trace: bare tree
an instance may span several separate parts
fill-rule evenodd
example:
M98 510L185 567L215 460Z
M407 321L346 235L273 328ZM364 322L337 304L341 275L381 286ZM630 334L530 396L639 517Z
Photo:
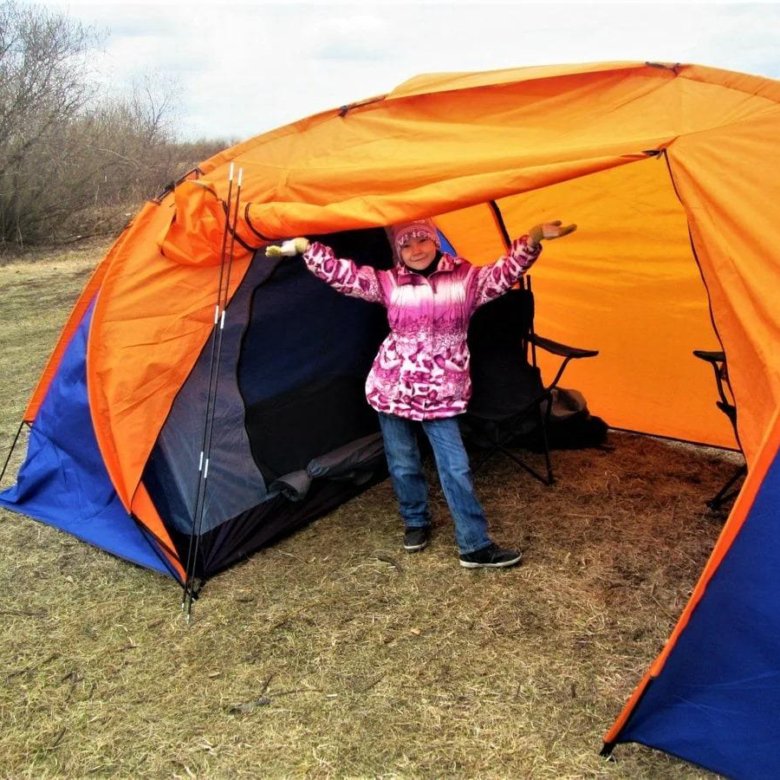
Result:
M101 95L88 77L88 55L98 43L96 33L67 17L35 6L21 6L10 0L0 0L0 248L26 243L49 242L81 235L114 230L126 221L127 212L136 210L140 201L153 196L200 161L222 149L228 142L211 141L183 144L176 140L174 116L179 95L178 85L168 77L147 76L140 79L121 97Z
M0 6L0 230L3 240L20 240L22 229L21 208L26 200L24 177L28 159L38 147L56 139L57 130L85 106L92 93L85 75L85 55L93 41L92 33L74 20L33 6L20 6L12 2L3 2Z
M162 74L157 73L145 75L134 84L129 102L137 129L148 143L169 142L173 140L173 123L180 92L180 88L175 78Z

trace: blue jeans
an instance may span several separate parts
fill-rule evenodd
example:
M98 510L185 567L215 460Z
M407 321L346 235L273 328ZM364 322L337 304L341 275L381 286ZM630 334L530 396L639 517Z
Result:
M491 543L483 510L474 492L468 458L462 440L456 418L426 420L420 423L432 446L442 488L454 521L456 541L462 555L484 548ZM431 522L427 499L427 485L422 468L421 459L416 437L417 423L397 416L379 413L379 417L391 480L400 508L401 515L407 528L427 527Z

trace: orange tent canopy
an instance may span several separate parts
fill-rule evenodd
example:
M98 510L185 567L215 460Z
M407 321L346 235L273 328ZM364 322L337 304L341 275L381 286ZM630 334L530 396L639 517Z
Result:
M715 408L711 374L691 356L692 349L725 349L739 412L740 442L751 462L780 401L780 377L775 356L780 352L780 249L772 239L780 195L780 161L772 149L780 132L780 83L698 66L637 63L605 63L581 66L538 67L477 74L436 74L413 79L389 94L313 116L235 146L202 164L197 175L143 210L108 256L94 315L88 357L90 400L98 441L121 499L131 508L143 468L173 399L211 331L230 163L244 172L231 290L235 289L253 256L250 249L284 237L390 224L408 218L432 216L459 253L480 264L500 255L504 247L488 202L497 202L511 235L521 234L533 223L558 217L579 224L578 233L548 246L534 270L540 331L551 338L600 349L600 358L571 368L568 378L612 426L719 445L736 446L727 421Z

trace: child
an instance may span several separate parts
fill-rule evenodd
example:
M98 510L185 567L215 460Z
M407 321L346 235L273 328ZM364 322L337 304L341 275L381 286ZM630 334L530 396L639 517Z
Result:
M528 234L512 242L509 253L491 265L477 267L462 258L440 251L439 235L431 220L416 220L388 229L396 260L394 269L381 271L336 257L330 247L300 237L266 249L268 256L302 254L311 272L341 293L386 306L391 331L379 349L366 383L366 399L379 416L390 474L405 527L403 546L409 552L422 550L429 543L431 522L427 501L427 488L416 439L416 423L420 424L431 443L442 488L453 518L461 566L468 568L500 568L519 564L522 553L497 546L490 538L484 512L474 493L468 460L456 417L465 411L471 394L467 338L469 319L478 307L508 291L531 266L541 251L541 240L558 238L576 230L576 225L562 227L559 221L533 227Z

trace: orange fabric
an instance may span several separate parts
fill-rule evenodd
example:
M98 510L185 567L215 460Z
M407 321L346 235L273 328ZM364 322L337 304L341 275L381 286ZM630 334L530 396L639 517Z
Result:
M735 125L695 137L679 139L669 151L672 170L687 210L695 246L709 294L715 323L728 359L729 375L737 406L741 445L751 465L780 401L780 372L778 362L780 351L780 271L777 206L780 202L780 156L777 152L780 118L780 105Z
M536 81L555 78L566 78L578 74L597 73L607 71L638 70L646 67L646 63L630 62L613 62L534 66L478 72L423 74L412 78L392 90L385 98L390 99L448 91L467 90L483 87L492 87L514 84L525 81Z
M150 532L158 540L160 552L165 556L182 584L186 578L186 574L169 534L163 523L143 482L141 482L134 496L131 509L133 514Z
M561 74L561 68L540 68L534 80L521 68L514 83L507 72L500 72L499 84L492 86L484 75L478 79L484 86L388 99L358 107L341 117L337 112L303 121L244 146L236 163L247 167L249 217L264 235L278 238L296 234L389 223L415 216L436 214L547 185L639 159L645 150L666 146L680 134L721 124L721 112L745 103L744 93L721 90L714 101L710 85L679 78L669 69L644 66L622 66L615 70ZM447 75L425 77L431 89L451 87L451 79Z
M162 254L167 258L185 266L218 266L222 261L224 252L228 252L232 245L234 257L241 256L246 257L245 243L256 244L256 237L249 235L245 222L240 222L235 238L226 231L228 196L233 203L241 197L238 188L237 175L234 170L233 188L228 184L227 191L221 195L217 193L217 188L199 181L186 181L179 185L174 192L175 220L163 232L158 241ZM230 222L232 226L236 208L231 204Z
M218 242L212 257L204 257L200 263L184 264L181 257L170 259L163 255L154 239L164 235L174 216L173 197L169 196L160 204L148 203L130 229L132 235L145 237L125 244L113 253L93 316L87 360L88 391L97 440L108 470L120 498L129 512L146 462L175 396L191 369L213 328L219 280L219 258L222 236L214 230L214 241ZM230 296L239 284L248 266L250 254L236 243L236 255L230 277Z
M703 597L710 581L739 533L742 526L746 520L765 476L780 451L780 411L776 410L769 432L760 446L760 450L731 511L729 518L720 535L709 559L678 622L663 649L633 693L613 725L604 737L604 742L609 743L614 742L630 716L644 691L652 679L659 676L680 635L685 629L696 607Z
M599 358L572 366L565 379L585 392L594 411L616 426L713 443L735 445L727 420L714 408L715 392L708 367L691 356L691 350L725 347L739 407L742 442L750 462L780 396L780 378L774 365L778 351L778 245L772 241L780 183L780 161L771 146L780 133L778 82L695 66L661 67L635 63L608 63L474 74L446 74L416 78L384 97L313 116L240 144L201 164L202 179L180 185L175 195L145 209L111 257L93 322L88 368L96 432L112 478L129 507L148 455L173 399L210 334L216 292L228 164L244 170L239 236L256 247L272 239L377 225L433 215L460 252L482 263L501 253L501 240L484 202L498 199L513 236L541 219L558 217L580 223L579 233L549 245L534 270L539 332L559 340L602 350ZM238 256L230 284L235 289L250 259L237 243ZM665 148L680 202L665 160L645 153ZM689 244L689 224L701 267L697 265Z
M730 447L736 447L732 427L715 405L716 391L711 368L692 356L693 349L720 349L711 324L705 287L696 263L692 259L684 212L675 194L663 158L649 158L636 163L498 201L508 232L514 236L525 232L536 222L561 216L579 225L578 231L562 240L548 242L531 275L537 303L536 332L571 345L599 349L599 358L571 363L564 376L564 384L583 390L593 413L603 415L612 426ZM463 236L456 244L466 256L479 263L492 260L504 251L486 204L439 217L438 222L446 237ZM560 362L539 350L538 357L546 376L550 378Z

